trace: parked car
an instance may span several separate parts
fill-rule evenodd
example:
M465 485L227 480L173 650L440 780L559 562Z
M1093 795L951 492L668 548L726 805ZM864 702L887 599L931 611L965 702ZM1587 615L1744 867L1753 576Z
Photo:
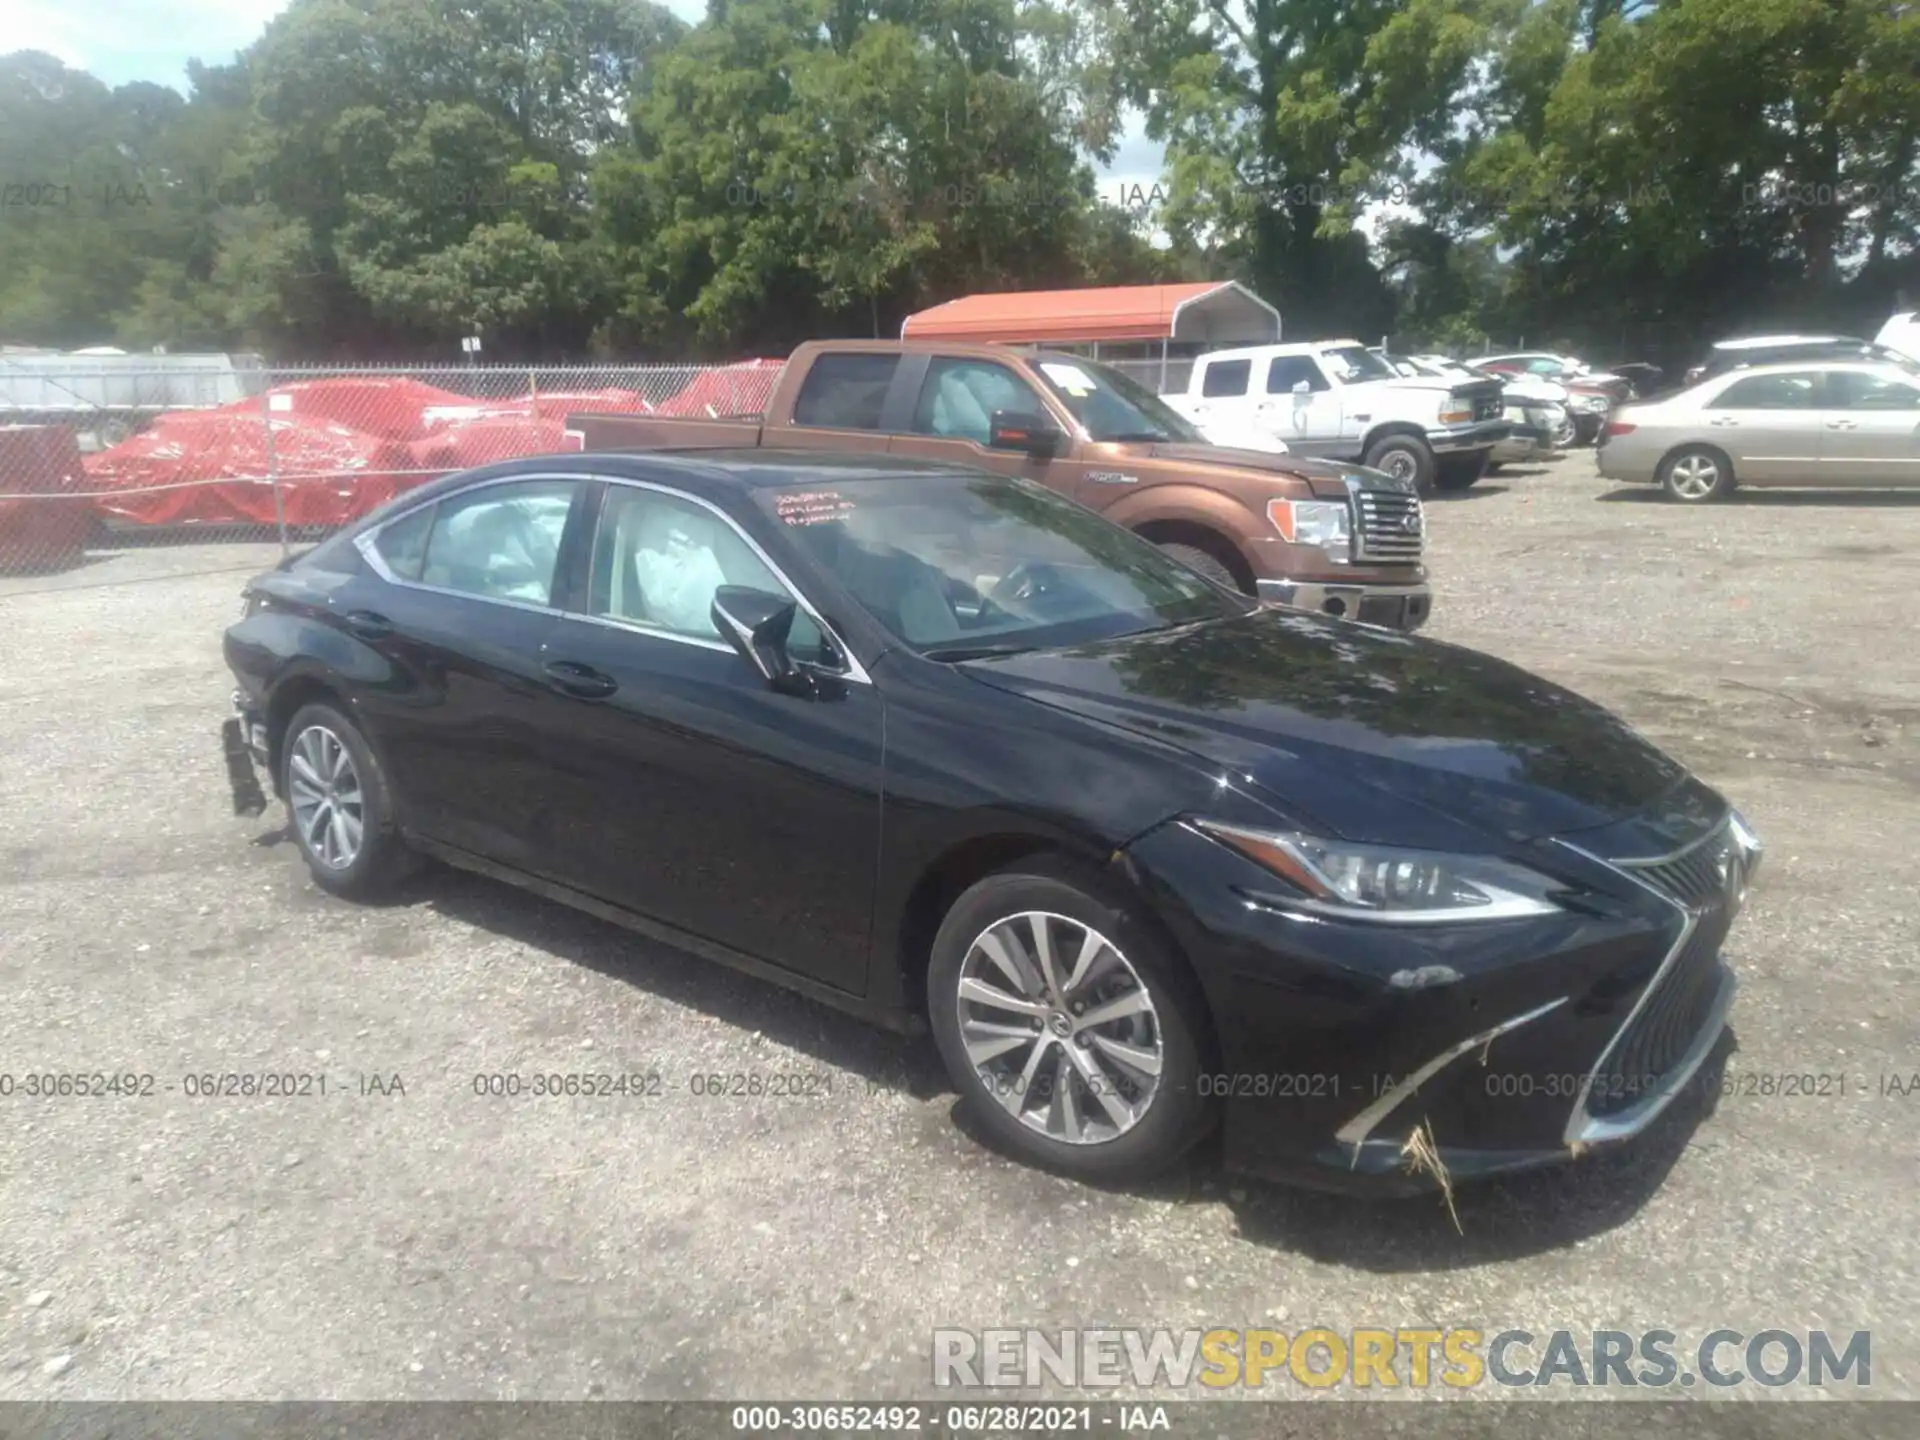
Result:
M1525 376L1557 382L1569 392L1569 406L1575 426L1575 445L1594 443L1612 410L1630 396L1632 386L1624 377L1591 371L1575 358L1532 352L1509 356L1480 357L1468 363L1478 371L1504 379Z
M1552 456L1574 444L1578 434L1569 409L1570 393L1560 384L1524 373L1501 375L1503 415L1512 428L1509 438L1496 445L1489 458L1488 473L1494 473L1504 465ZM1437 355L1394 355L1376 347L1369 352L1386 361L1403 375L1447 379L1478 377L1479 373L1459 361Z
M1727 373L1733 369L1793 361L1806 362L1824 360L1900 361L1903 357L1887 347L1854 336L1781 334L1750 336L1717 342L1702 363L1687 370L1685 380L1688 387Z
M1196 424L1206 425L1221 417L1258 424L1282 438L1293 452L1362 463L1421 489L1465 490L1483 474L1494 446L1508 435L1497 387L1476 376L1441 379L1403 376L1354 339L1232 348L1203 354L1193 362L1186 392L1169 400Z
M587 450L758 446L799 447L955 461L1044 483L1134 531L1218 582L1264 598L1369 622L1416 628L1428 618L1431 596L1424 565L1424 518L1413 485L1389 475L1300 456L1224 448L1144 386L1106 366L1072 355L949 342L835 341L804 344L788 359L759 418L723 421L623 414L574 416L569 420Z
M1647 362L1619 362L1602 367L1605 373L1622 376L1630 383L1629 399L1643 399L1655 396L1668 387L1665 369Z
M1120 527L1027 479L878 453L748 450L699 454L573 454L510 462L436 481L252 582L224 644L239 712L224 728L237 809L264 808L263 766L317 886L349 899L379 895L424 855L498 877L903 1031L928 1031L979 1128L1019 1158L1092 1180L1164 1168L1223 1118L1230 1163L1314 1185L1393 1190L1559 1162L1642 1132L1687 1084L1721 1032L1735 982L1718 955L1761 850L1727 802L1602 708L1488 655L1258 602L1213 584Z
M1874 487L1920 485L1920 371L1890 363L1832 362L1765 365L1735 370L1656 403L1626 406L1608 425L1597 456L1601 475L1618 481L1661 484L1671 499L1696 504L1725 498L1738 486Z
M1890 318L1875 337L1878 344L1895 351L1905 358L1916 363L1920 363L1920 312L1903 312Z

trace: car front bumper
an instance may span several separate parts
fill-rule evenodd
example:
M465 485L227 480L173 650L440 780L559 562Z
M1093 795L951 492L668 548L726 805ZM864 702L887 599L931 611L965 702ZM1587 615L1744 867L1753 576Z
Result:
M1455 454L1489 449L1508 438L1514 426L1504 418L1451 427L1434 427L1427 429L1426 436L1429 446L1436 455Z
M1735 983L1718 952L1741 901L1731 893L1684 907L1611 864L1549 841L1529 848L1527 860L1578 888L1581 910L1485 925L1385 925L1302 916L1266 899L1278 887L1263 868L1182 822L1152 830L1127 848L1127 859L1196 971L1213 1016L1217 1066L1201 1083L1224 1110L1227 1161L1233 1168L1322 1190L1394 1195L1576 1159L1594 1149L1633 1140L1683 1097L1715 1090L1700 1074L1720 1049Z
M1430 616L1431 590L1427 584L1403 585L1262 579L1256 582L1260 599L1343 618L1410 631L1419 629Z

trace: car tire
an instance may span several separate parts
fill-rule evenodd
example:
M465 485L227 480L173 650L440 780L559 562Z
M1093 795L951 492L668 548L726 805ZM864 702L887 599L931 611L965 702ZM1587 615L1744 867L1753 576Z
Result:
M1433 487L1436 470L1436 457L1428 444L1418 436L1395 434L1381 438L1366 450L1363 462L1366 466L1412 481L1417 493L1429 493Z
M1715 447L1694 444L1677 450L1662 460L1658 478L1668 498L1684 504L1704 504L1723 499L1734 490L1737 482L1729 458Z
M383 767L357 725L333 704L317 703L303 707L289 720L281 748L282 787L294 840L318 887L347 899L372 899L383 894L418 869L418 858L401 836Z
M1240 593L1246 593L1232 571L1219 557L1202 548L1188 543L1168 542L1157 547L1170 557L1227 589Z
M1204 1001L1186 964L1106 884L1073 868L1036 860L985 878L964 892L950 907L933 944L928 974L928 1008L936 1045L970 1117L1000 1148L1035 1166L1086 1181L1113 1182L1144 1178L1169 1168L1210 1130L1215 1107L1201 1092L1202 1059L1212 1051ZM1033 925L1046 926L1056 985L1048 1014L1030 1015L981 1002L979 984L1021 1003L1049 1004ZM1068 1008L1079 1003L1091 1014L1142 993L1148 1009L1098 1023L1084 1033L1060 1033L1082 1023ZM1031 984L1022 985L995 961L989 939L1008 955L1014 938ZM1075 989L1067 988L1089 934L1103 941ZM1132 1065L1150 1059L1159 1067L1155 1076ZM1038 1025L1025 1043L1013 1031ZM1096 1092L1088 1074L1105 1076Z
M1433 482L1434 489L1443 492L1459 492L1470 488L1489 470L1490 462L1486 451L1471 455L1451 455L1439 458L1436 464Z

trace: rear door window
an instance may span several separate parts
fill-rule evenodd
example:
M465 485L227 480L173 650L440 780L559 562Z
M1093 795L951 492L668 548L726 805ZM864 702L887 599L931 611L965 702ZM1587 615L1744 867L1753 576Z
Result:
M420 580L424 565L427 542L436 507L427 505L381 527L372 543L381 560L396 578L416 582Z
M1710 406L1714 409L1774 410L1814 408L1817 402L1818 376L1813 372L1752 376L1733 382Z
M793 424L814 428L880 430L885 401L901 357L893 354L830 353L817 356L810 367L794 405Z
M436 506L420 570L421 583L484 598L549 606L562 535L578 481L551 479L489 485L444 499Z
M1247 393L1251 370L1251 361L1247 359L1211 362L1203 367L1202 396L1209 398L1226 398L1243 396Z

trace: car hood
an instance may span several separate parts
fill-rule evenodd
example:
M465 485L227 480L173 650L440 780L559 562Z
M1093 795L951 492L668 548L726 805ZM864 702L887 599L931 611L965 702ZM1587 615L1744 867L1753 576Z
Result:
M1490 656L1396 632L1287 609L1265 608L1247 616L1081 646L966 663L965 670L980 682L1098 723L1178 745L1221 768L1221 778L1301 822L1351 840L1472 850L1496 838L1512 842L1595 829L1647 810L1689 780L1686 770L1604 709L1554 684Z
M1215 445L1174 442L1158 442L1136 448L1143 458L1263 473L1278 479L1287 478L1306 481L1316 496L1344 498L1349 494L1348 480L1358 480L1365 489L1411 491L1411 484L1379 471L1335 461L1314 459L1294 454L1280 454Z

